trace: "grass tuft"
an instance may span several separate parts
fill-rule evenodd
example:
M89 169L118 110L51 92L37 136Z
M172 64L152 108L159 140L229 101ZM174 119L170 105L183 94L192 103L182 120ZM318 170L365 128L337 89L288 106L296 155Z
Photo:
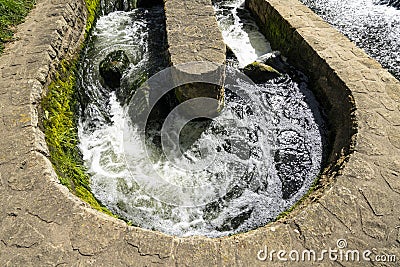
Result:
M5 43L13 40L13 36L16 26L22 22L29 12L35 5L35 0L0 0L0 54L3 52Z
M76 195L96 209L104 212L110 215L113 215L109 210L99 203L90 191L90 178L86 171L78 147L77 120L76 122L75 110L77 105L75 85L76 83L76 67L77 61L62 61L59 66L59 69L48 88L47 94L42 101L42 105L44 116L43 125L47 144L49 148L52 163L58 175L60 182L67 187Z

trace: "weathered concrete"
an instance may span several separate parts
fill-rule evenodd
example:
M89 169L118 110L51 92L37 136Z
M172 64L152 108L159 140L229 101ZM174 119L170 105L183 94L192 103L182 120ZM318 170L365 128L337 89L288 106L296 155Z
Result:
M57 61L77 52L85 25L84 6L81 1L69 0L57 2L53 0L38 0L37 6L18 29L19 41L7 46L6 51L0 58L0 107L1 111L0 198L0 266L151 266L155 265L180 266L398 266L398 263L348 262L332 262L326 256L322 263L294 262L278 262L276 252L274 264L257 260L257 253L266 246L271 250L312 249L318 251L335 247L338 239L347 239L348 249L371 249L374 255L384 253L400 255L400 84L386 70L296 0L250 0L249 5L262 20L275 20L276 29L286 29L288 33L271 38L276 45L279 36L284 36L288 44L283 52L311 73L321 97L326 97L325 103L333 119L337 115L334 153L330 159L335 160L323 176L326 186L319 189L288 217L251 232L218 239L200 237L178 238L129 226L123 222L93 210L60 185L49 161L43 134L38 127L38 102Z
M166 20L166 29L169 48L168 49L171 65L177 68L177 73L182 73L173 78L178 82L182 80L182 75L191 76L195 81L197 76L208 74L221 76L222 82L224 78L221 74L220 66L225 64L226 47L217 23L214 10L210 0L194 0L190 1L174 0L165 0L164 5ZM184 85L178 87L175 91L177 98L181 102L198 97L207 97L217 99L219 104L215 109L218 110L223 106L224 92L223 87L209 84L199 83L193 83ZM204 65L204 68L199 68L200 65L184 65L193 62L211 62L215 64L214 66L210 64Z

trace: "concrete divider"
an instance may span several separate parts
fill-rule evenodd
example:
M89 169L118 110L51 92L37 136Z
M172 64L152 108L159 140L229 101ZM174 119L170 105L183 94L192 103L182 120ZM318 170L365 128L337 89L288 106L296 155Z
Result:
M336 131L333 160L324 177L325 183L287 217L253 231L229 237L214 239L199 237L178 238L129 226L123 222L92 209L59 184L55 173L49 161L43 134L40 130L38 112L41 95L58 60L76 52L82 40L86 15L83 1L70 0L63 1L37 0L37 6L18 29L19 40L8 46L0 61L1 122L0 193L0 266L152 266L156 265L179 266L310 266L308 260L291 262L288 253L294 251L314 250L320 259L322 250L341 248L360 252L360 261L344 260L339 263L344 266L374 266L374 262L362 260L364 250L372 250L370 257L383 254L400 256L400 210L398 206L400 199L400 83L376 62L296 0L249 0L247 4L265 26L263 31L270 39L294 63L310 75L320 99L328 110ZM325 255L320 266L334 266L338 264ZM386 262L386 266L398 266L393 262Z
M210 0L180 1L182 0L164 0L166 21L166 29L169 48L168 49L171 66L175 66L177 71L182 73L182 75L197 76L206 75L211 73L211 75L221 75L220 66L224 65L226 56L226 48L216 20L214 10ZM199 83L192 83L177 87L175 91L177 98L181 102L198 97L207 97L217 99L220 104L214 109L219 110L223 106L224 92L223 87L209 84ZM201 65L184 65L192 62L211 62L216 64L213 69L210 64L204 65L204 68L200 68ZM223 75L220 80L224 80Z

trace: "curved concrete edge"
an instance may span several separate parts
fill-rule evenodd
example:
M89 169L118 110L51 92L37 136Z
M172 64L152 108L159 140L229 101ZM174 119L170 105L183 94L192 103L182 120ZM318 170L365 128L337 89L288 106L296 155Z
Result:
M191 1L169 0L164 0L164 7L166 19L166 28L169 47L168 49L171 65L178 65L187 63L207 61L208 62L214 62L218 66L225 63L226 54L226 47L221 33L218 27L214 9L210 0L195 0Z
M306 206L297 208L289 217L256 230L230 237L215 239L200 237L178 238L129 226L122 222L93 210L60 185L49 161L43 134L38 127L38 103L58 60L75 53L82 40L85 18L84 2L71 0L64 1L38 0L37 6L18 29L20 40L8 46L0 62L1 121L0 194L0 266L151 266L156 265L181 266L305 266L303 262L294 263L271 262L262 262L257 259L258 252L267 246L269 250L294 250L313 249L317 251L336 247L336 241L343 238L347 240L349 249L374 249L378 253L400 254L400 210L398 206L400 198L400 154L399 121L400 83L373 60L296 0L278 1L257 0L257 14L262 15L273 13L282 18L280 23L288 23L300 42L299 52L309 46L317 52L304 63L312 67L312 58L316 55L327 65L336 78L346 84L351 96L343 105L351 101L356 109L352 112L357 124L357 139L347 164L335 173L334 182L317 198ZM342 262L340 266L374 265L367 262ZM321 266L338 266L327 259ZM393 263L386 266L397 266Z

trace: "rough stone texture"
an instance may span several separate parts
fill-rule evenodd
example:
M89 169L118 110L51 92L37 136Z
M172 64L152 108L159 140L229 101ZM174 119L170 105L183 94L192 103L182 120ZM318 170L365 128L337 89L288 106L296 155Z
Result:
M257 253L267 246L269 250L296 250L312 249L318 251L335 247L338 239L347 239L348 249L373 250L373 255L385 253L400 256L400 141L400 84L386 70L296 0L279 1L251 0L248 4L261 20L275 20L278 27L286 27L288 45L284 51L311 73L318 93L326 98L326 107L332 106L330 113L339 118L335 121L336 132L334 149L331 159L336 161L324 172L323 181L330 181L326 187L317 190L305 203L284 219L247 233L216 239L200 237L178 238L129 226L123 222L93 210L60 185L48 158L48 153L43 134L38 127L38 103L56 63L61 59L76 53L82 40L85 17L84 4L80 1L38 0L37 6L18 29L19 41L9 45L0 59L0 107L1 111L0 198L0 266L269 266L398 266L398 263L356 262L278 262L276 254L274 263L257 260ZM339 144L346 148L343 153Z
M178 72L182 72L182 75L188 75L192 76L195 81L197 76L203 75L205 73L216 73L213 75L220 75L220 67L225 64L226 53L226 49L221 32L219 30L211 0L194 0L190 1L174 0L164 0L164 5L166 20L166 29L169 48L168 49L171 66L175 66ZM224 92L222 86L209 84L190 83L179 87L175 90L178 100L181 102L198 97L207 97L216 99L220 102L216 109L220 109L223 104ZM215 63L215 66L208 64L201 68L195 66L188 68L188 64L184 67L179 65L194 62L205 62ZM174 77L178 84L182 77ZM220 76L223 84L223 76Z

